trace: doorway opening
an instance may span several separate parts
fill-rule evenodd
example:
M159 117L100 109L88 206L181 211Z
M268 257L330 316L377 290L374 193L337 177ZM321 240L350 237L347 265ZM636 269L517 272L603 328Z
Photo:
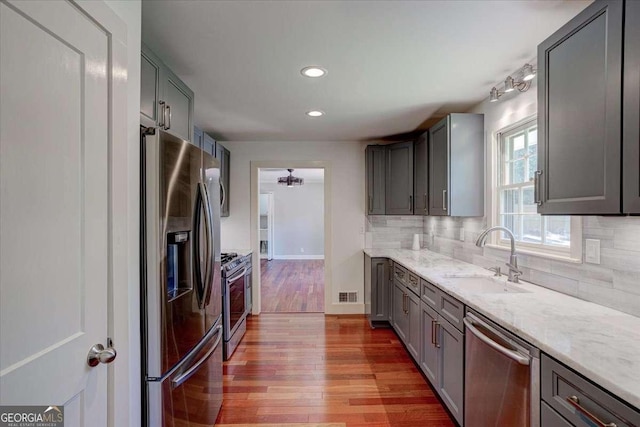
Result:
M269 313L323 313L325 309L325 179L325 168L294 168L258 168L259 205L258 229L259 243L259 264L261 312Z

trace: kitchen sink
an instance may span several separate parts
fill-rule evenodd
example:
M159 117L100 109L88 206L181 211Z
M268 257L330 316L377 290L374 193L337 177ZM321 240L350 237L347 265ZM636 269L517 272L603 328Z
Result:
M471 276L464 276L450 276L447 278L450 283L463 290L473 293L483 294L500 293L529 293L532 292L522 288L522 284L516 285L510 283L503 280L495 279L491 277Z

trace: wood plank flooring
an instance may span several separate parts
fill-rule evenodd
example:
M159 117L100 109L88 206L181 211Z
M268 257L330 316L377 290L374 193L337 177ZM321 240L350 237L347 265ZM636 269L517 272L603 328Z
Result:
M371 330L364 316L325 316L321 314L279 314L273 313L249 317L246 335L230 361L224 363L224 402L217 422L221 426L309 426L362 427L405 426L419 427L455 426L448 415L392 330L380 328Z
M274 312L324 312L324 260L261 260L261 311L267 313Z

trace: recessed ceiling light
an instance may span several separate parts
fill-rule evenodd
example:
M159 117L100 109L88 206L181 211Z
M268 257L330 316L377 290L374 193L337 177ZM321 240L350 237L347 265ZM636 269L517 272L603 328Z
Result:
M311 117L319 117L324 115L324 112L319 110L313 110L306 112L306 114Z
M327 74L327 70L321 67L317 66L310 66L306 67L301 70L301 74L307 77L313 77L311 78L321 77Z

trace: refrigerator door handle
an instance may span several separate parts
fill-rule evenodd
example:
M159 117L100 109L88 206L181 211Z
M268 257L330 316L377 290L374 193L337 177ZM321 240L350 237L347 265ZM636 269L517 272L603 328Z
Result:
M196 288L196 294L199 308L203 309L204 294L205 290L202 275L202 264L200 256L200 252L202 248L201 235L200 231L202 210L205 207L203 199L204 195L201 186L198 184L194 212L194 232L195 238L193 239L194 243L194 254L193 259L195 270ZM207 258L209 250L207 240L207 245L205 248L205 258ZM207 223L206 212L205 215L205 227L208 227ZM205 267L205 281L208 273Z
M222 325L218 325L215 329L218 329L217 338L213 346L208 350L206 354L195 363L188 369L172 380L172 387L175 388L179 386L192 376L209 358L213 354L220 344L222 337Z
M215 253L213 231L213 216L208 191L206 185L202 183L198 183L201 187L203 196L202 199L205 212L205 222L207 241L206 266L205 271L205 281L203 291L203 303L201 308L208 305L211 294L214 268L213 267Z

